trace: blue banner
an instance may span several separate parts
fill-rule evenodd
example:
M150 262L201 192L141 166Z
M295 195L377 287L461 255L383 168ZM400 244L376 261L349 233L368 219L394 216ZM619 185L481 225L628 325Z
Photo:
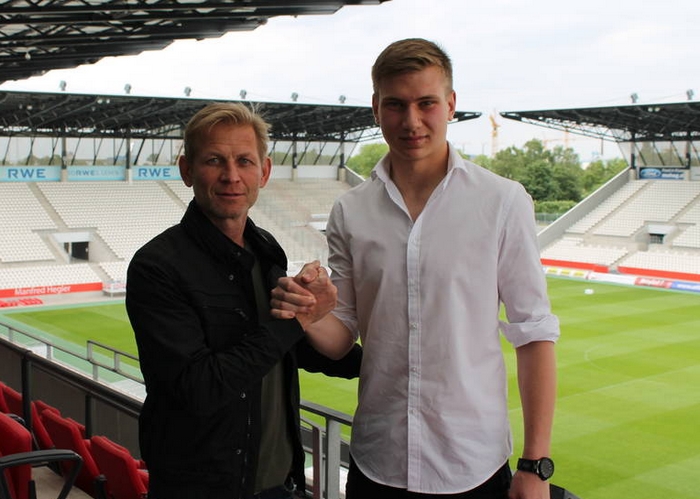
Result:
M640 179L657 179L680 180L685 179L686 173L687 170L676 168L662 168L644 167L640 169Z
M0 181L7 182L31 182L54 181L60 181L61 177L61 166L4 166L0 168Z
M127 169L123 166L112 165L106 166L94 166L70 166L67 168L68 174L67 178L71 181L101 181L124 180L126 179L125 170Z
M177 166L152 166L132 166L132 180L181 180L179 169Z
M671 284L670 289L674 289L679 290L700 293L700 283L674 281Z

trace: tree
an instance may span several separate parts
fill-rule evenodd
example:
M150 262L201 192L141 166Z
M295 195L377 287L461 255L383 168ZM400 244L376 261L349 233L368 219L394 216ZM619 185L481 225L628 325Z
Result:
M581 182L582 170L579 158L573 149L559 146L550 151L546 149L542 141L533 139L525 143L523 150L513 146L497 153L490 164L490 169L500 175L520 182L536 201L551 201L566 200L579 201L582 196Z
M590 163L587 168L583 171L581 181L581 188L586 196L591 193L603 184L628 167L627 161L621 158L616 158L607 161L597 160Z
M361 147L359 153L348 159L347 163L347 167L364 177L367 177L376 164L388 151L388 145L384 143L374 143L372 144L366 144Z
M552 152L552 174L557 187L557 192L552 200L563 200L580 201L582 197L581 179L583 175L583 171L579 157L572 148L565 148L561 146L556 146Z
M499 175L510 179L517 180L520 172L524 171L526 163L524 151L513 146L507 148L496 153L496 154L491 162L491 170Z
M557 185L555 180L552 175L552 169L550 164L544 159L539 159L528 163L520 174L521 178L519 180L531 196L537 201L552 200L556 200Z

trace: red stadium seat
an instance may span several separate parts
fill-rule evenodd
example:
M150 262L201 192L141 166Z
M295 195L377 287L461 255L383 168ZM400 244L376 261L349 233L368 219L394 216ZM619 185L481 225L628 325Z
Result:
M117 444L104 436L92 436L91 441L91 449L99 470L106 480L106 486L107 496L112 499L143 499L147 497L148 487L148 472L143 467L143 462L134 458L127 449Z
M43 411L42 416L45 426L56 448L63 449L70 449L79 455L83 459L83 464L77 477L75 484L81 489L94 497L96 491L95 484L99 471L92 455L90 440L84 438L79 424L69 418L65 418L59 414L53 411ZM72 472L72 463L66 463L60 468L64 477Z
M2 389L4 400L8 410L6 412L15 414L19 416L23 417L22 395L11 387L3 383L0 385L0 389Z
M6 413L10 412L5 400L4 391L4 387L6 386L4 383L0 382L0 412L5 413Z
M32 438L30 432L18 422L5 414L0 414L0 456L4 457L14 454L28 452L32 451ZM30 465L22 465L9 468L6 478L8 487L12 497L16 499L25 499L29 498L29 488L32 474Z
M36 404L33 400L30 404L32 413L31 424L31 429L36 442L36 448L41 449L49 449L54 448L54 444L41 419L39 410L37 408ZM26 420L28 419L24 414L23 395L7 385L3 384L0 388L3 392L6 404L8 409L7 413L12 413L22 417Z
M65 477L63 486L57 499L65 499L70 492L82 463L80 456L73 451L52 449L48 450L31 451L32 445L32 437L30 433L20 422L5 414L0 414L0 497L12 499L34 499L38 496L32 476L33 466L55 465L59 463L73 462L73 473ZM41 494L43 498L47 494Z

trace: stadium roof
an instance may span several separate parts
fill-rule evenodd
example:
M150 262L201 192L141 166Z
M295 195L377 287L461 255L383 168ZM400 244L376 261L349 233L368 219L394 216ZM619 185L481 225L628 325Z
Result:
M163 138L180 138L185 124L195 112L214 100L183 98L150 97L126 95L110 95L0 91L0 136L100 137ZM241 100L262 113L272 126L270 137L273 141L283 141L356 142L378 137L380 133L375 122L371 108L357 106L289 103L256 102ZM480 117L481 113L458 111L455 115L455 121L464 121Z
M559 109L535 111L501 112L501 116L509 119L575 133L591 137L622 142L667 141L687 141L700 139L700 102L683 102L681 103L655 104L638 104L619 106L587 108Z
M54 0L47 1L16 0L0 2L0 83L40 75L52 69L72 68L84 64L92 64L107 56L134 55L147 50L161 50L177 39L201 39L219 37L230 31L249 31L265 24L270 17L322 14L332 14L347 5L375 5L389 0L356 0L340 1L318 0L283 1L267 0Z

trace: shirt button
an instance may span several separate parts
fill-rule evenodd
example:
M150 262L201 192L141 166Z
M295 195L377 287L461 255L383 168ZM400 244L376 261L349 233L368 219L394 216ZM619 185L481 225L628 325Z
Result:
M242 453L242 449L238 448L240 449L236 449L236 452L235 450L236 455L241 455Z
M231 273L228 277L229 280L232 281L234 280L234 275L232 274Z
M246 398L246 394L245 392L241 392L240 397L241 399L245 399Z

